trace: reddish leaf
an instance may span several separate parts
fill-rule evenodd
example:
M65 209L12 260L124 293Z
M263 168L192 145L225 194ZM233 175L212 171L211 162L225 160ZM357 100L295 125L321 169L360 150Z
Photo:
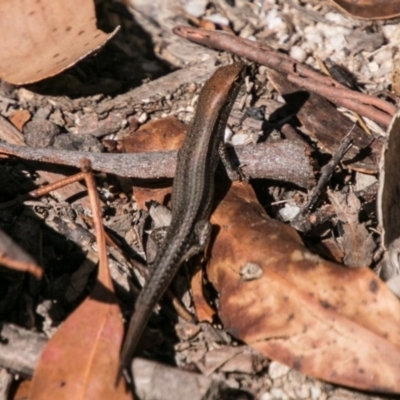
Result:
M123 327L121 315L113 293L98 281L91 295L61 326L45 347L35 371L32 383L30 400L45 399L100 399L128 399L132 398L125 391L123 379L117 388L114 387L119 363L119 352L123 335Z
M91 294L68 318L49 341L44 348L33 376L30 399L34 400L59 399L100 399L130 399L131 395L126 391L125 382L121 379L116 387L116 382L119 366L119 354L124 332L122 318L114 293L108 267L104 230L101 223L101 216L99 200L94 194L95 186L93 178L86 172L86 181L93 214L99 253L99 270L98 279ZM86 168L89 168L87 159Z

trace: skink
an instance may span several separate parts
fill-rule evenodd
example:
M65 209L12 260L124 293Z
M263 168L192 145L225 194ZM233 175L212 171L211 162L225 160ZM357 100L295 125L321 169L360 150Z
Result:
M172 192L172 214L171 223L167 230L165 238L156 256L153 271L136 301L135 310L130 322L121 354L120 373L127 367L132 357L153 310L155 306L170 284L182 263L203 250L207 243L211 230L211 226L208 220L211 212L214 194L214 177L220 156L227 167L224 150L223 135L227 120L242 83L245 72L244 64L240 63L233 64L219 68L205 84L202 89L199 98L194 120L181 148L178 153L178 157Z

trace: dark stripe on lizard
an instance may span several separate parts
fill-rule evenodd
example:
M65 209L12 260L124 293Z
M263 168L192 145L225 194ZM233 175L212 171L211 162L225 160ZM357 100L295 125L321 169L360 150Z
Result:
M167 230L166 236L157 254L151 276L146 283L135 304L135 310L130 322L121 354L120 372L129 365L135 350L155 306L170 284L183 261L202 251L207 243L211 230L211 226L208 220L210 215L214 194L214 175L223 149L220 145L223 141L223 135L227 120L244 78L245 70L244 63L235 63L230 65L219 68L205 84L201 91L194 119L190 129L179 152L172 192L172 214L171 223Z

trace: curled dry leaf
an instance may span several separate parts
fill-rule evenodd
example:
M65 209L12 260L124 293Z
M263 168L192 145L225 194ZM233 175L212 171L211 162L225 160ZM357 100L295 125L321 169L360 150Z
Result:
M306 249L294 229L268 217L256 199L255 194L249 185L235 182L212 216L211 222L220 228L212 248L211 260L208 269L208 276L219 293L220 317L224 325L232 334L268 357L281 362L308 375L336 383L366 390L400 392L400 303L372 271L366 268L347 269L340 265L323 260Z
M2 0L0 4L0 30L2 34L2 39L0 45L0 77L13 84L25 84L35 82L55 75L73 65L81 59L103 46L116 32L118 28L111 33L107 34L97 29L94 5L92 0L78 0L60 1L44 0L40 1L32 0Z
M330 0L343 11L350 14L355 17L366 19L388 19L398 17L400 14L400 0Z

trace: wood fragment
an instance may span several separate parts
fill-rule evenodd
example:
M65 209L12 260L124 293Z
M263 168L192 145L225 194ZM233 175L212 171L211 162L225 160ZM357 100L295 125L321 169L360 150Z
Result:
M41 278L43 271L37 264L33 258L29 255L9 237L2 231L0 229L0 264L9 268L19 271L25 272L29 272L37 278Z
M155 178L173 177L176 160L176 151L139 153L133 154L109 154L65 151L52 149L37 149L10 145L5 143L0 143L0 153L17 156L29 160L59 164L77 167L80 159L84 157L90 160L94 170L115 174L119 176L138 178L142 179ZM301 187L310 188L315 182L310 160L302 144L288 141L282 141L277 143L270 144L264 143L252 146L237 147L228 151L237 155L238 163L243 166L243 172L252 178L262 178L290 182Z
M26 377L32 376L41 352L48 339L44 335L29 331L11 324L6 324L4 323L0 325L0 335L2 339L0 342L0 365Z
M157 363L151 362L138 358L134 358L132 365L132 374L134 378L135 387L140 398L146 398L160 400L169 400L182 399L201 400L205 398L212 400L217 400L226 397L223 395L225 387L221 382L199 374L196 374L180 370Z
M365 173L378 173L378 160L380 159L383 144L379 141L376 141L365 133L362 129L357 126L342 113L336 110L327 100L316 94L311 93L298 110L297 115L303 126L307 135L314 141L321 150L329 154L336 153L344 137L348 132L352 131L350 138L352 142L352 146L343 158L343 163L350 168ZM299 92L299 87L287 81L285 76L272 70L269 75L277 89L288 102Z

